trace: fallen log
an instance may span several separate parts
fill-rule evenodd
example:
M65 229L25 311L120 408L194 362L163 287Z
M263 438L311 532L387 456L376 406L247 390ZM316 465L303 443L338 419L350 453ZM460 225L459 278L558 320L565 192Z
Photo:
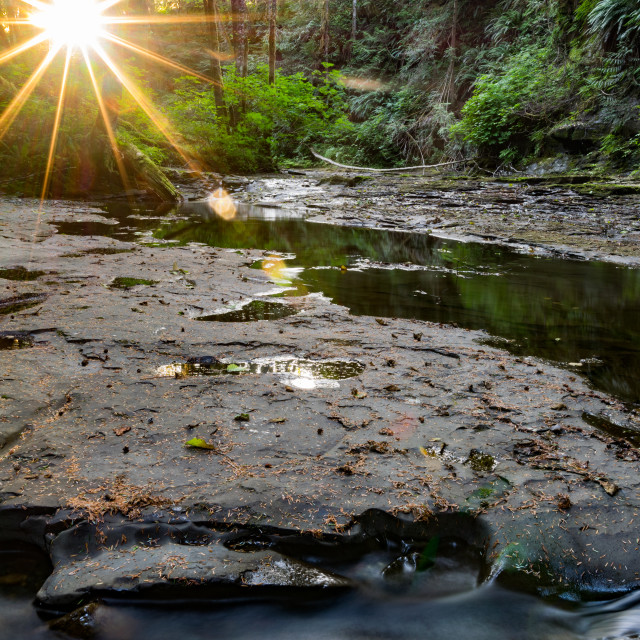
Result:
M130 168L135 180L140 186L144 186L150 192L159 200L165 202L180 202L182 198L179 192L161 170L146 154L133 144L127 143L122 148L123 157L125 164Z
M345 165L336 162L317 153L314 149L310 149L313 156L322 161L341 168L359 171L380 172L399 172L412 170L436 168L438 167L465 163L468 160L459 160L429 165L419 165L407 167L382 169L361 167Z

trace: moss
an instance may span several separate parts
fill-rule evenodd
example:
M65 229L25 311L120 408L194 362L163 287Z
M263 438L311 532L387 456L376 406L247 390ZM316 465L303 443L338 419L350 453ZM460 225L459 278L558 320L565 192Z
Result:
M124 289L128 289L132 288L136 286L149 286L153 285L157 283L157 281L145 279L128 277L116 277L109 286L111 288Z
M589 195L598 197L602 197L614 195L629 195L640 194L640 185L625 183L596 183L590 182L573 187L573 190L582 195Z
M489 454L485 454L478 450L472 449L467 460L468 463L475 472L491 472L495 467L495 458Z
M0 269L0 278L9 280L20 281L32 281L45 274L47 272L35 270L31 271L23 267L17 267L12 269Z

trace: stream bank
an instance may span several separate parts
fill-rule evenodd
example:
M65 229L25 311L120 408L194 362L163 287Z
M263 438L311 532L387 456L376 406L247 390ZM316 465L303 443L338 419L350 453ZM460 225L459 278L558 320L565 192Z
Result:
M175 247L159 238L155 243L56 233L63 223L110 226L101 209L75 203L46 203L41 215L35 202L4 200L0 267L41 273L3 281L1 328L10 348L3 350L0 535L4 543L32 543L50 555L55 569L37 594L41 607L60 614L91 598L120 597L159 599L264 596L283 589L348 590L358 583L348 566L373 553L385 553L390 575L404 565L410 576L426 570L425 594L441 588L443 574L450 577L452 593L463 592L494 578L510 587L573 599L618 595L638 586L640 572L634 523L638 509L638 455L630 435L640 430L637 415L616 399L587 387L573 372L478 343L486 334L423 321L354 315L319 294L274 298L292 313L274 314L259 305L239 322L197 321L229 309L229 304L260 300L277 286L270 271L251 268L273 254L260 249L224 250L197 243ZM623 435L602 430L618 424Z
M352 226L363 226L426 233L467 241L498 243L517 248L577 259L605 260L630 265L640 265L640 184L636 181L598 178L588 175L509 176L497 178L460 175L424 176L414 173L386 175L315 169L294 172L292 176L254 180L246 195L239 194L244 201L252 203L274 203L285 208L303 206L320 221Z

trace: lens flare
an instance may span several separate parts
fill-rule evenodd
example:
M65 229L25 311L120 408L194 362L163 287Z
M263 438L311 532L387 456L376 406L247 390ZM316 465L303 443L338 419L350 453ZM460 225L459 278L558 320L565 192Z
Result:
M78 47L93 45L103 34L105 19L103 15L103 5L91 0L54 0L51 4L45 5L39 10L32 14L30 20L33 25L43 30L47 39L59 46ZM37 7L42 6L38 3Z
M211 194L208 201L209 205L217 215L227 221L235 218L237 210L235 203L229 194L223 189L220 188Z
M42 201L46 197L54 165L69 76L73 71L70 58L76 51L86 65L101 115L125 188L129 188L129 181L97 77L93 66L95 62L113 76L131 96L192 170L201 171L199 164L184 148L180 138L164 115L151 103L143 87L126 74L119 63L118 51L107 52L104 45L108 44L114 49L145 58L174 71L194 76L203 81L214 84L209 77L119 36L113 30L125 25L192 23L229 19L224 16L152 16L115 15L124 0L19 0L29 7L22 15L28 15L27 19L3 20L3 26L12 30L12 41L25 26L40 29L41 33L0 52L0 65L48 42L48 52L0 115L0 141L11 126L49 67L61 51L66 56L42 191ZM235 216L236 208L227 193L212 196L212 208L221 216L229 219Z

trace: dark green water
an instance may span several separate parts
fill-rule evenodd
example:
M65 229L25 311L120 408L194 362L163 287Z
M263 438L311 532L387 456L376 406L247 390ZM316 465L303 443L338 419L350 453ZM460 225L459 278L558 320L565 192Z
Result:
M110 206L105 215L120 221L118 225L91 223L62 223L57 226L62 233L107 235L128 240L138 238L147 243L160 240L183 244L194 241L222 248L257 248L295 256L285 260L286 266L303 270L290 276L298 293L319 292L348 307L353 314L420 319L485 330L492 335L509 341L499 343L516 354L538 356L569 367L588 377L595 387L631 402L640 402L640 270L610 264L533 256L490 244L463 243L437 239L428 235L310 223L279 210L240 206L237 217L229 222L213 214L206 203L190 203L152 219L130 218L131 210L121 204Z

